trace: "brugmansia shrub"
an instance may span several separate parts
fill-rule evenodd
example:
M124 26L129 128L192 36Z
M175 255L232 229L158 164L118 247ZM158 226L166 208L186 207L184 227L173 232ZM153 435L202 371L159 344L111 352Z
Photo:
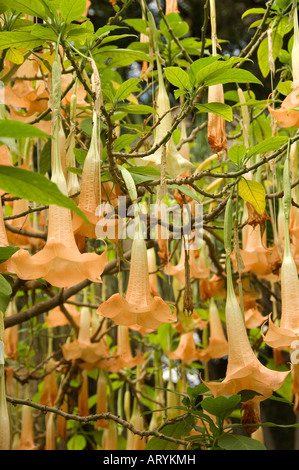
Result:
M240 22L252 18L250 38L236 56L223 51L230 38L218 37L217 14L224 5L216 0L198 2L202 14L201 37L195 37L181 10L181 1L106 0L109 18L97 28L92 15L99 2L86 0L3 0L0 4L1 25L0 44L0 119L0 378L0 450L212 450L292 449L299 407L299 181L298 145L299 137L299 37L297 0L269 0L263 7L245 9ZM287 442L270 444L267 437L282 426L289 431Z

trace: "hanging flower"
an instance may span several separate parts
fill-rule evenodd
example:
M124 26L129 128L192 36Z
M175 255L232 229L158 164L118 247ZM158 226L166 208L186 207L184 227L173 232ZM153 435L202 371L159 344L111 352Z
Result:
M210 300L209 313L209 321L210 333L208 346L204 349L199 352L199 359L204 362L208 362L210 359L221 358L228 354L228 343L225 335L217 306L213 298Z
M97 383L97 397L96 410L96 414L106 413L108 411L107 406L107 381L104 372L100 368ZM98 419L95 424L95 429L98 429L99 427L104 428L108 428L108 421L105 419Z
M184 247L184 243L182 243L181 249L181 253L179 263L175 266L169 263L164 267L164 273L170 276L175 276L179 282L183 285L185 284L185 251L187 251L189 257L190 275L190 279L206 279L209 277L210 269L206 264L204 255L204 251L202 248L199 258L199 262L196 262L195 251Z
M208 142L212 150L218 154L224 150L227 154L227 139L225 127L225 120L220 116L213 113L208 113ZM208 103L216 102L220 103L224 103L224 99L223 84L216 84L208 87Z
M154 145L159 144L171 128L171 118L169 97L165 87L162 73L162 69L159 61L157 58L158 72L158 90L156 102L157 119L162 119L155 129ZM175 177L194 167L192 163L183 157L177 150L172 137L172 135L166 145L166 173L171 176ZM161 170L162 155L164 146L163 145L151 155L144 157L135 159L135 164L138 166L150 166Z
M19 450L38 450L40 445L36 445L34 441L33 423L32 414L32 408L26 405L22 405L22 420L21 435L19 447Z
M53 328L59 326L63 326L69 324L69 322L67 318L63 313L60 308L60 306L57 306L50 310L49 313L45 318L45 320L47 324L50 328ZM63 305L76 323L79 325L81 312L79 311L75 305L69 304L63 304Z
M129 330L128 326L118 325L117 344L117 349L114 355L116 359L112 361L113 357L109 359L101 361L101 365L107 370L114 373L118 372L121 368L132 368L144 363L145 360L143 356L139 353L135 356L132 355L132 351L130 343Z
M74 360L79 360L81 367L92 370L101 360L109 357L109 348L103 337L99 342L91 342L90 334L91 332L91 320L89 308L83 307L81 311L79 333L78 338L71 342L67 342L61 346L63 355L67 361Z
M137 325L154 330L164 323L173 323L176 319L176 315L162 298L157 296L152 298L150 291L148 265L146 243L141 234L137 233L133 241L132 247L131 264L129 280L126 296L124 299L119 293L113 295L98 308L97 313L105 317L110 318L118 325L131 326Z
M88 399L89 395L88 386L88 378L87 371L83 370L81 374L81 385L79 390L78 399L78 415L81 416L85 416L89 415L89 410Z
M44 450L56 450L56 432L55 419L55 415L54 413L50 413L46 421L46 429L45 446Z
M18 324L17 324L5 329L4 335L5 333L5 352L6 356L13 360L17 359L18 357L18 345L19 339L18 328ZM9 317L14 315L18 313L17 310L15 303L15 299L13 299L9 302L6 313L6 317Z
M154 248L151 248L147 250L148 267L149 271L149 277L150 291L153 297L158 296L159 296L158 280L157 276L156 253Z
M165 12L165 16L166 15L170 13L179 13L178 4L178 0L166 0Z
M40 404L48 406L54 406L58 394L58 390L56 378L56 363L53 358L50 358L46 366L45 370L47 374L45 378L39 402Z
M102 437L102 450L117 450L118 448L118 439L116 423L113 421L109 421L108 429L104 429Z
M199 359L199 348L196 348L194 337L194 331L190 331L181 335L179 345L175 351L168 352L168 359L174 359L180 360L186 364L191 364Z

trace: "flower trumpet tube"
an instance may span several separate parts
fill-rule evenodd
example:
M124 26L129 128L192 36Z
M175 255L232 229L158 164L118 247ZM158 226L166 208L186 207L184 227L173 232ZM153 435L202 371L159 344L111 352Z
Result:
M175 359L180 360L186 364L191 364L192 362L196 362L199 358L199 352L200 352L198 348L196 348L194 337L194 331L190 331L181 335L179 345L175 351L168 352L168 359Z
M172 13L179 13L178 4L178 0L166 0L165 11L165 15Z
M107 318L111 318L116 325L132 326L136 325L155 330L161 325L165 323L171 323L176 321L176 312L173 312L167 303L160 297L156 296L153 298L150 291L147 252L146 244L141 232L137 229L132 245L131 263L129 280L125 299L118 293L113 295L106 301L99 306L97 313Z
M210 300L209 313L209 318L210 334L208 347L200 351L199 356L199 360L206 362L212 359L216 358L220 358L228 354L228 343L225 335L217 306L213 298Z
M269 369L261 364L251 347L247 334L244 318L234 290L233 283L230 257L231 249L232 217L232 201L230 197L227 206L225 216L225 240L226 260L227 282L227 296L225 309L228 344L228 362L226 376L222 382L207 382L206 384L214 396L235 394L245 389L254 391L258 393L253 399L246 403L250 409L256 408L256 401L264 400L272 395L273 391L277 390L283 383L290 371L281 372Z
M218 154L223 151L227 152L227 139L225 127L225 122L224 118L213 113L208 113L208 142L212 150ZM216 102L220 103L224 103L224 98L223 85L221 84L213 85L208 87L208 103Z
M171 118L169 97L165 87L162 73L162 69L158 58L157 57L158 77L158 91L156 99L157 107L156 105L157 119L161 119L155 130L154 146L162 141L165 136L171 129ZM166 144L166 173L171 176L176 177L193 168L194 166L191 162L184 158L177 150L172 137L169 140ZM144 157L135 159L135 165L150 166L161 170L163 147L163 145L151 155Z
M18 347L19 337L18 328L19 330L18 323L9 328L5 329L5 355L10 358L14 360L18 358ZM11 299L9 303L6 313L6 317L12 316L18 313L15 302L15 299Z
M55 369L56 362L51 357L46 367L47 374L44 381L44 385L41 394L39 403L43 405L50 406L54 406L58 393L58 389L56 379L56 367Z
M87 253L81 254L75 241L72 224L72 218L70 209L53 205L49 206L49 219L48 234L46 243L42 250L32 256L25 250L19 250L11 260L13 272L17 274L19 278L27 280L40 278L44 279L54 286L64 288L69 287L82 281L88 279L93 282L101 282L101 274L108 261L106 251L100 255L93 253ZM61 90L60 87L60 69L57 61L54 61L52 69L53 107L52 117L54 130L54 138L55 144L52 159L52 176L51 180L56 184L62 193L67 194L67 187L60 160L59 131L60 107Z
M108 411L107 404L107 381L104 372L100 368L97 383L97 397L96 410L96 414L106 413ZM104 428L108 428L108 421L105 419L98 419L95 424L95 429L100 428L98 427Z
M26 405L23 405L22 410L22 422L21 435L19 447L19 450L38 450L39 446L35 444L34 439L33 421L32 412L32 408Z

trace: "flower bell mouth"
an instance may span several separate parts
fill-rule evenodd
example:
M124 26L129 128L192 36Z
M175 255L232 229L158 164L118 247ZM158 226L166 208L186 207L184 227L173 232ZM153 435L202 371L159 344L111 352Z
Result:
M106 301L99 306L97 313L107 318L111 318L116 325L133 326L139 326L154 330L164 323L171 323L176 321L176 314L162 298L158 296L152 297L150 288L146 243L142 236L137 235L134 239L132 245L131 265L126 297L124 298L118 293L113 295Z

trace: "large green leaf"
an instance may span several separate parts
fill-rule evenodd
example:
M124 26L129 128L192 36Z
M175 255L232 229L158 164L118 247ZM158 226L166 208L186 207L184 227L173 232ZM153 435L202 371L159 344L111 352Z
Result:
M263 214L265 210L266 203L265 198L265 189L262 184L255 181L249 180L242 178L238 184L239 196L244 200L250 203L254 208L258 214Z
M230 395L228 396L220 396L215 398L213 397L208 397L201 401L201 405L202 409L211 414L223 420L227 418L238 406L242 398L238 395Z
M250 437L234 434L225 433L218 439L217 443L220 448L226 450L266 450L266 447L259 441Z
M83 14L86 8L86 0L63 0L65 1L61 2L60 8L61 16L66 22L67 23L71 23L72 21L80 19L80 18Z
M6 4L7 7L16 11L28 14L32 16L37 16L43 19L47 19L47 15L43 3L39 0L4 0L0 3Z
M3 274L0 274L0 310L1 312L5 312L9 303L10 297L12 292L12 288L10 283L8 281Z
M183 421L172 424L167 424L159 431L166 436L170 436L177 439L181 439L185 436L192 430L194 422L194 418L188 417ZM168 441L162 438L152 437L146 446L146 450L178 450L178 443Z
M122 101L123 101L132 93L138 91L140 91L138 86L140 82L141 81L137 78L131 78L122 83L116 91L114 97L115 103Z
M247 152L246 157L247 159L255 155L278 150L282 145L286 144L288 140L288 136L278 136L274 137L271 137L264 140L259 143L253 147Z
M41 174L19 168L4 165L0 165L0 188L5 191L18 197L44 204L49 204L56 205L70 209L77 213L86 221L88 221L82 212L71 199L66 196L58 189L57 185L49 180Z
M19 250L19 248L18 247L8 246L6 247L0 247L0 263L2 263L9 259L15 252Z
M105 60L110 59L109 63L109 67L117 68L118 67L123 67L131 64L136 61L145 61L152 62L148 55L140 51L133 50L127 49L116 48L112 49L108 48L103 48L98 49L94 54L93 53L95 60L107 61Z
M185 71L179 67L167 67L165 70L165 74L167 79L171 84L180 89L184 89L189 90L191 87L190 83L189 76L186 71Z
M208 86L219 84L234 83L254 83L262 85L262 82L249 71L235 68L233 69L217 71L207 77L206 78L205 85Z
M231 106L228 105L224 103L215 102L211 102L211 103L200 104L196 104L195 106L199 112L200 113L212 113L217 115L230 122L231 121L233 120L233 114Z
M42 45L45 39L38 38L25 31L21 32L20 31L14 32L9 31L5 31L0 33L0 50L2 50L13 47L14 48L20 48L28 50L33 49Z
M7 119L0 119L0 137L19 139L20 138L51 138L51 136L47 134L38 128L32 125L20 121Z

